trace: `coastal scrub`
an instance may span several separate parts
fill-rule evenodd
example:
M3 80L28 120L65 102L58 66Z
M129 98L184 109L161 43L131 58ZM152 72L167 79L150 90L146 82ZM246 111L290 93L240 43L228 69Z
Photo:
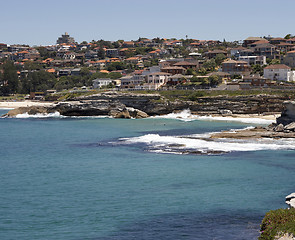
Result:
M295 235L295 208L290 208L292 209L284 209L272 210L266 213L261 225L261 234L259 238L259 240L268 240L277 239L274 237L283 236L286 232L290 235Z

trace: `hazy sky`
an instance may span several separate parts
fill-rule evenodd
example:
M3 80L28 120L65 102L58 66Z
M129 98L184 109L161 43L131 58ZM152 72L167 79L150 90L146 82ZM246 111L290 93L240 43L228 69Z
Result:
M295 34L295 19L294 14L295 0L247 0L144 0L26 0L1 0L0 29L0 43L15 44L44 45L55 44L58 37L66 31L78 42L103 39L108 40L135 40L139 37L184 38L187 34L189 38L201 39L225 40L241 40L251 36L284 36L289 33Z

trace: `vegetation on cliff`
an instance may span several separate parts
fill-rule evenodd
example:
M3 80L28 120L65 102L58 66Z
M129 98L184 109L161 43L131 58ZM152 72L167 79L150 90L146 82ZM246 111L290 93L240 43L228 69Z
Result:
M259 240L269 240L276 239L276 237L282 236L286 233L290 234L295 235L295 208L290 208L292 209L284 209L272 210L266 213L261 225L261 234L259 238Z

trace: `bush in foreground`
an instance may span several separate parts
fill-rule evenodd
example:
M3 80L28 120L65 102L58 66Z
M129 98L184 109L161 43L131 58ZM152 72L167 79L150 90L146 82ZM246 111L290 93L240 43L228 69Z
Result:
M261 234L259 238L259 240L270 240L275 239L276 236L281 236L285 234L286 233L293 234L295 237L295 208L290 208L292 209L284 209L272 210L266 213L261 225Z

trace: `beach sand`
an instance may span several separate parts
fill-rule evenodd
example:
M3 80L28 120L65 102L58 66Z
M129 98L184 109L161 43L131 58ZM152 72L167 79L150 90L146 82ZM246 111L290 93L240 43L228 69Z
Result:
M0 101L0 108L12 108L10 109L21 107L39 106L54 106L54 103L52 102L46 102L34 101L27 100L23 101Z

